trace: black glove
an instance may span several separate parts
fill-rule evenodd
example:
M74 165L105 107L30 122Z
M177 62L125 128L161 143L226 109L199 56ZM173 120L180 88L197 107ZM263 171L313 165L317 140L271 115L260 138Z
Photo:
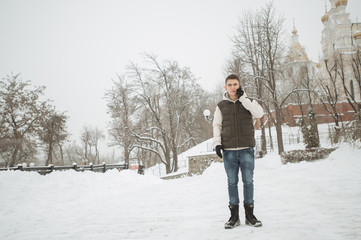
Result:
M216 153L221 159L222 157L222 155L221 150L225 150L224 149L222 145L217 145L215 149L216 149Z
M236 92L238 97L241 97L244 93L244 92L241 87L240 85Z

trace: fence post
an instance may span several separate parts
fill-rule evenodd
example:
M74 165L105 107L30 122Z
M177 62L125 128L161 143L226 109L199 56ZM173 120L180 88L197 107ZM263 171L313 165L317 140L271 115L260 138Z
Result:
M51 173L54 169L54 168L53 164L49 164L50 172Z
M107 172L106 171L106 165L104 161L103 163L103 173Z
M127 162L126 164L125 162L123 170L124 169L129 169L129 166Z
M90 170L93 171L93 163L90 163Z
M18 170L23 171L23 167L22 164L18 164L17 168L18 166Z
M138 172L136 173L143 175L144 175L144 168L146 168L142 165L139 165Z
M76 172L77 170L77 163L74 162L73 164L73 168Z

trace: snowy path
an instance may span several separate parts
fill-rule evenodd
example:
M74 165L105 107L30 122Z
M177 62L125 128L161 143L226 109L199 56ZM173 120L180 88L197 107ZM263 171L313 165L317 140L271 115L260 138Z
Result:
M225 173L221 163L214 164L201 176L165 181L149 176L141 176L129 171L118 172L112 171L105 174L65 172L56 172L44 177L34 173L0 172L0 239L72 240L87 239L101 240L122 239L240 239L293 239L361 239L361 156L361 150L354 150L348 146L343 146L326 160L310 163L305 162L297 164L282 165L278 156L271 154L262 159L257 160L255 175L255 215L262 220L264 227L254 228L244 225L243 208L241 212L241 226L231 230L226 230L222 227L229 215Z

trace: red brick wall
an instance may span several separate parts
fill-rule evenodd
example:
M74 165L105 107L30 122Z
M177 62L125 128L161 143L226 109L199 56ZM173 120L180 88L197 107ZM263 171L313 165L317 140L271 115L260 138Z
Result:
M290 104L286 107L282 108L283 123L288 125L292 127L297 126L297 122L298 118L302 116L302 114L299 106ZM336 104L336 108L339 114L339 121L348 121L352 120L354 113L353 109L349 103L344 102ZM316 114L317 122L318 124L327 123L333 123L334 120L329 112L327 112L323 104L314 104L313 106L315 110ZM307 111L310 105L306 104L301 106L304 114L307 119ZM256 118L255 123L255 128L258 129L260 128L260 120ZM267 118L268 118L266 114L263 117L265 122L267 122L266 126L268 127L269 122ZM333 111L330 105L326 103L326 105L331 111L333 114ZM275 113L273 111L271 116L275 117ZM270 125L273 125L272 121Z

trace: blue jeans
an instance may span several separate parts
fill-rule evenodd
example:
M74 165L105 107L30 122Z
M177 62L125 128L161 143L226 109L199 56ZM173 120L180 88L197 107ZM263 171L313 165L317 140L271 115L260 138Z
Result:
M223 153L223 157L224 167L227 175L228 181L228 186L229 204L234 205L239 205L238 183L239 179L238 177L240 169L242 174L243 190L244 204L253 204L254 200L253 198L254 194L253 176L254 172L255 165L254 158L254 150L251 146L250 148L239 150L225 150Z

